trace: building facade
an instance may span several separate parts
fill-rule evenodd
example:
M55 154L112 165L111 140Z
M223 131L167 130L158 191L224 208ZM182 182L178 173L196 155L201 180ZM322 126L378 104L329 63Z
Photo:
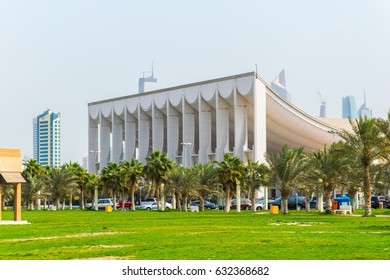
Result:
M338 140L334 132L337 128L305 113L280 96L263 79L253 72L185 85L95 102L88 104L89 118L89 151L88 168L89 172L97 173L109 162L120 162L134 157L144 163L147 156L155 150L160 150L173 160L183 166L191 166L196 163L205 163L211 160L222 160L225 153L229 153L238 157L245 162L250 159L254 161L265 162L264 152L279 151L283 144L293 147L304 147L307 152L321 149L327 144Z
M47 110L33 119L33 156L39 164L56 168L60 166L60 150L61 146L60 119L60 114L49 111L51 110Z
M355 97L353 96L346 96L342 98L342 118L349 118L356 119L357 117L357 113Z

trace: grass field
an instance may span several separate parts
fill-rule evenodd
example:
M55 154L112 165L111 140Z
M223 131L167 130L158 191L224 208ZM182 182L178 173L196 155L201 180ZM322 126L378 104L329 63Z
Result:
M114 211L110 213L78 210L52 211L22 211L22 219L32 223L27 225L0 225L0 260L57 260L80 259L158 260L362 260L390 260L390 209L386 210L373 210L374 217L327 215L316 212L292 211L288 214L271 215L265 212L254 214L249 211L225 213L217 210L200 213L169 211L165 212L149 211ZM13 211L3 211L3 220L13 220Z

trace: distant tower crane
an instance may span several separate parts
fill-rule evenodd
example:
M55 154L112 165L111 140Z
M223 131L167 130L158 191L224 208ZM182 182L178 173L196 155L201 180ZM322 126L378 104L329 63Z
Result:
M319 98L321 103L320 110L320 116L321 118L325 118L326 116L326 100L324 99L319 91L317 91L317 94Z

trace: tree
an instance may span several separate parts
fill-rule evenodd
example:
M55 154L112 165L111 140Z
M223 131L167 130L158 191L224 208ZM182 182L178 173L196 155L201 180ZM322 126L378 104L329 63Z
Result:
M142 163L138 162L137 162L135 158L132 158L130 162L126 161L122 162L121 165L121 169L120 171L125 181L125 186L127 186L127 188L131 193L131 202L132 202L131 206L132 210L135 210L135 191L139 188L139 184L138 183L141 179L143 175L143 167ZM122 207L124 207L124 201L122 197Z
M80 208L83 209L84 209L84 194L87 174L88 174L87 170L80 166L80 164L76 162L70 162L65 164L66 168L71 168L76 176L77 178L77 183L80 194L80 200L79 198ZM72 199L72 195L70 195L70 205L71 207Z
M264 163L254 162L250 160L249 159L245 168L244 177L243 183L244 181L244 186L248 189L251 194L252 211L256 213L256 208L255 206L256 202L255 200L256 196L256 192L259 190L260 186L267 186L268 184L269 167Z
M119 164L118 164L114 162L110 162L107 166L103 167L101 173L101 179L103 184L107 189L111 191L113 199L114 208L116 211L116 193L120 188L124 186L124 182Z
M30 173L26 173L27 175L27 183L22 185L22 190L23 198L27 203L29 211L30 210L34 210L34 205L35 201L39 198L41 198L41 193L44 187L44 183L41 176L34 176Z
M24 163L25 168L23 171L23 176L24 174L27 178L27 174L31 174L33 177L38 176L42 176L47 173L47 169L38 163L37 160L33 159L30 159Z
M237 185L240 185L243 174L244 166L242 162L238 157L228 154L224 154L224 160L218 161L214 161L217 165L217 172L220 184L222 184L225 195L225 207L224 212L230 212L231 191L234 190ZM239 197L235 199L240 199Z
M77 188L77 178L71 169L67 168L64 165L58 168L52 168L50 173L46 176L44 180L47 185L52 196L55 202L56 208L57 210L60 209L60 199L65 198L66 194L72 189Z
M270 168L270 182L280 187L281 194L282 198L282 212L287 215L288 212L288 197L292 190L298 183L298 178L307 167L307 158L303 152L303 148L290 149L287 145L283 145L281 151L277 153L266 153L265 156Z
M370 171L370 167L374 161L388 158L390 148L389 147L390 140L388 136L390 129L388 129L390 120L390 112L387 121L383 120L371 119L361 117L355 120L349 119L352 128L352 132L344 130L340 133L337 134L346 141L345 148L348 153L358 159L363 169L363 187L365 206L365 211L364 216L371 216L371 192Z
M162 192L162 186L168 179L169 174L173 167L173 161L167 158L167 156L163 154L160 150L156 150L156 151L148 155L146 159L146 164L144 167L144 173L147 178L152 181L152 186L155 190L158 202L157 205L157 210L165 210L165 200L161 206Z
M171 191L175 193L177 200L182 211L187 211L188 199L191 196L197 194L196 190L197 178L197 174L193 168L186 168L179 166L175 165L175 166L170 173L169 178L167 185L167 191ZM181 205L180 203L181 200Z
M336 187L341 186L343 180L342 176L348 169L348 158L343 155L342 143L332 143L330 147L326 147L318 152L313 152L310 162L311 167L310 172L310 176L313 180L313 181L317 180L321 185L325 195L325 199L326 205L325 204L326 213L330 214L332 211L331 193Z
M204 202L207 195L219 194L218 188L219 184L217 173L217 169L210 163L204 164L199 163L193 166L193 170L195 173L196 182L195 189L199 198L200 202L200 211L204 212Z

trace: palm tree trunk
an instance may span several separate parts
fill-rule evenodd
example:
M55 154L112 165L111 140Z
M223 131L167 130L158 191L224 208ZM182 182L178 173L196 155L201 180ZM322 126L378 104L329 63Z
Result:
M131 204L132 202L131 207L131 208L134 212L135 210L135 188L132 188L131 193Z
M200 211L203 212L204 212L204 200L203 196L198 197L200 198Z
M186 193L183 197L183 211L186 212L187 212L187 195Z
M159 184L156 183L156 190L157 206L157 210L160 211L161 209L161 208L160 201L161 203L160 196L160 188Z
M365 208L365 212L364 216L371 216L372 212L371 211L371 187L370 182L369 165L364 165L364 192Z
M288 214L288 197L286 198L282 198L282 213L284 214Z
M224 212L229 212L230 210L230 186L228 186L230 185L226 186L226 191L225 204L225 208Z
M325 212L327 214L331 214L332 212L332 208L331 193L330 191L326 191L325 194L325 199L326 203Z
M84 209L85 208L84 203L84 189L85 188L81 187L80 192L80 198L79 202L80 204L80 209Z
M256 189L252 188L251 191L251 198L252 208L252 212L256 212L257 211L256 207L255 203L256 205L255 199L256 193Z

